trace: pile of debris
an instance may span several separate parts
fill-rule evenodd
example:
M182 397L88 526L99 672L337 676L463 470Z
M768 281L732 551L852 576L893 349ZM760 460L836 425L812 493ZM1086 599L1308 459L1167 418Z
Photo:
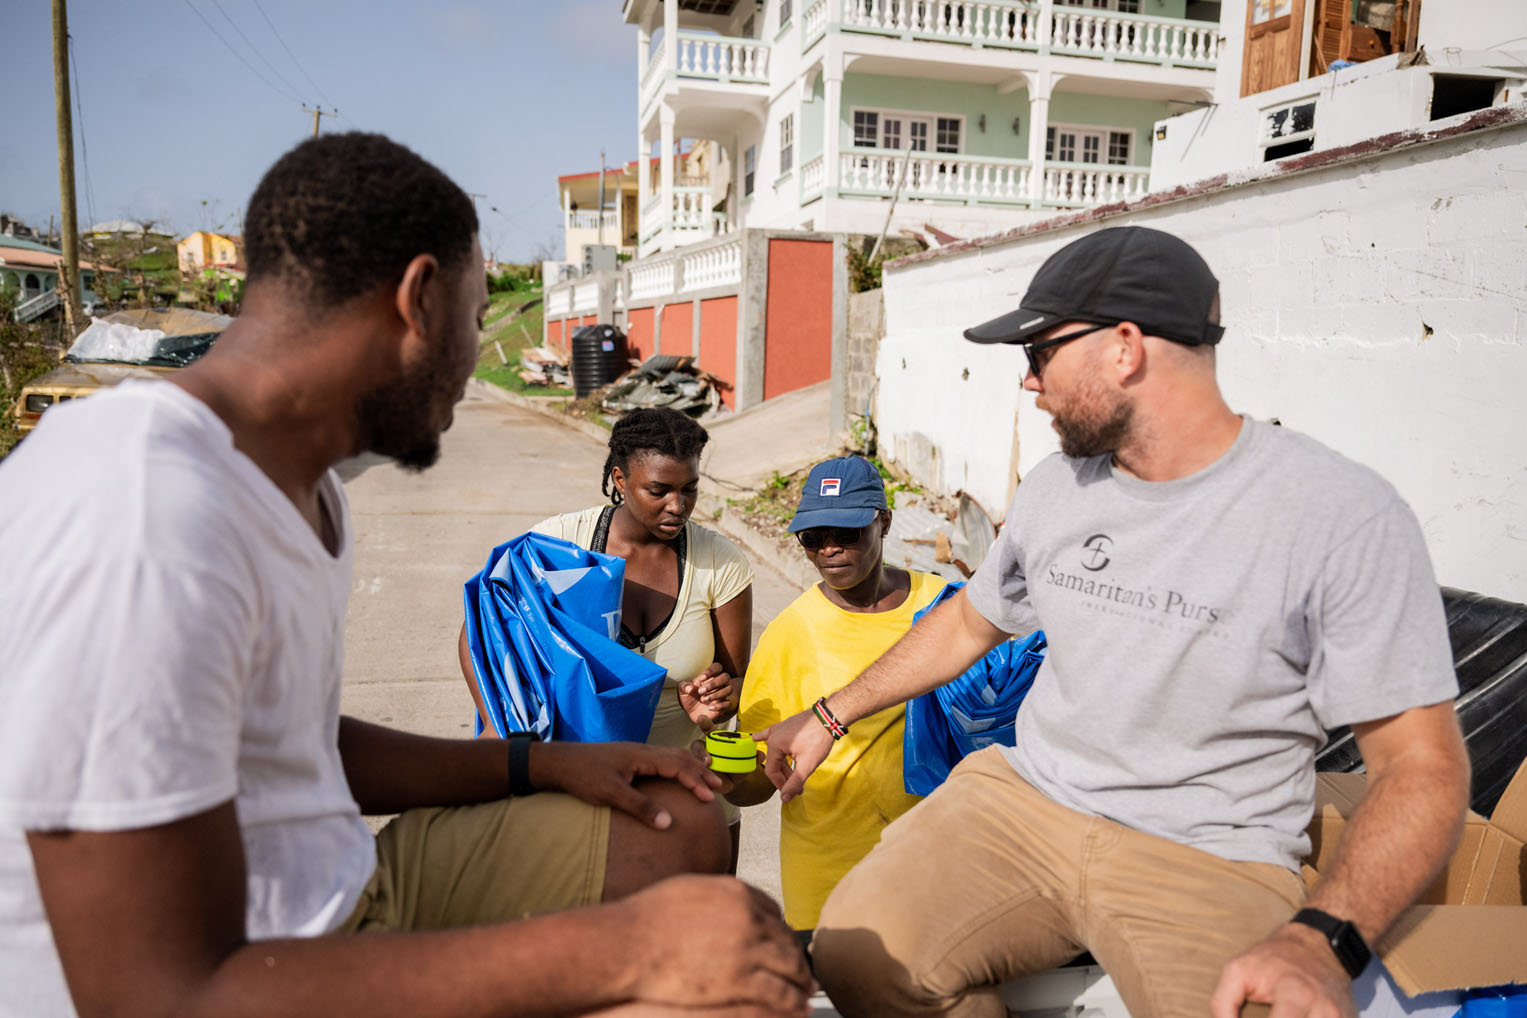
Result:
M725 382L695 366L693 357L658 354L651 357L595 395L604 411L621 414L638 408L663 407L675 409L694 417L700 417L721 407L721 389L728 387Z
M572 382L568 355L555 347L545 345L521 350L519 378L526 383L532 385L565 388L572 388Z

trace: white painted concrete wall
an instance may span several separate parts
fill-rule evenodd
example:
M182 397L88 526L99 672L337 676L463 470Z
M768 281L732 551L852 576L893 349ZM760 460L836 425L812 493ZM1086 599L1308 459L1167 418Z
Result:
M1465 50L1486 50L1499 47L1521 51L1527 43L1527 7L1519 0L1446 0L1442 3L1421 5L1421 19L1417 34L1418 45L1425 48L1436 59L1446 47L1455 47Z
M993 513L1005 511L1013 465L1024 473L1057 447L1048 419L1020 389L1025 360L1018 348L984 348L962 341L961 329L1016 307L1034 271L1048 255L1092 228L1140 224L1177 233L1200 250L1221 280L1227 337L1220 348L1220 378L1232 407L1256 417L1275 417L1376 469L1396 485L1421 520L1441 583L1527 602L1527 186L1527 122L1519 122L1305 173L1262 180L1165 205L886 269L886 333L878 360L877 422L882 450L924 482L944 491L966 488Z

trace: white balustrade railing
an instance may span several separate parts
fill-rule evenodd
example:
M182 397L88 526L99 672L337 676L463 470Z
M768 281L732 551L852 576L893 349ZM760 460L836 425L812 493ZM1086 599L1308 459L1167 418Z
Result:
M1030 201L1029 186L1031 168L1026 161L945 153L913 152L909 160L906 153L893 150L849 149L840 154L839 191L891 195L901 178L901 194L907 197L1022 204Z
M597 309L599 292L599 279L589 279L572 284L571 290L571 298L569 310L574 313L592 311Z
M825 170L826 162L824 157L820 155L803 163L801 167L801 195L803 199L821 192L825 182Z
M802 15L802 46L803 50L807 47L825 32L828 19L828 0L815 0L809 2Z
M674 187L673 204L669 225L678 229L703 229L707 226L710 210L710 189L702 187Z
M566 314L570 312L572 304L573 285L563 285L550 288L546 291L544 298L545 313L549 316Z
M677 265L676 259L670 257L659 261L644 260L632 265L629 271L630 285L630 300L634 302L652 297L665 295L673 292L676 279Z
M1148 191L1149 168L1094 164L1052 163L1045 166L1043 193L1044 200L1049 204L1087 207L1133 200Z
M845 28L893 33L910 33L969 43L1037 46L1040 42L1038 4L998 0L836 0L840 5L841 22Z
M681 252L683 284L686 290L695 290L740 284L742 277L742 244L739 239L692 252Z
M617 214L613 212L606 212L573 210L567 212L565 220L565 229L599 230L604 229L613 230L617 228Z
M678 32L676 38L677 73L683 77L732 81L767 82L770 46L766 43L749 39Z
M1155 18L1098 10L1071 8L1057 5L1053 8L1051 45L1055 50L1094 56L1189 64L1211 67L1217 63L1219 44L1218 24L1180 19Z

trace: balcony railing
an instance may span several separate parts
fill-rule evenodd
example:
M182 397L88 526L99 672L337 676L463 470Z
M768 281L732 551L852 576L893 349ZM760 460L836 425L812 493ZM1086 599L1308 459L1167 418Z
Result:
M909 160L905 152L869 149L847 149L840 156L840 192L881 196L893 194L901 177L900 195L910 198L1025 205L1030 199L1030 166L1027 161L957 154L914 152Z
M802 202L820 193L824 189L826 161L823 156L818 156L803 163L801 167L801 196Z
M673 191L673 203L668 215L663 217L660 198L656 198L644 208L639 253L643 257L663 247L671 247L731 232L735 225L727 213L711 210L712 191L709 186L676 186Z
M705 34L680 30L674 36L675 61L671 66L666 63L667 45L658 45L642 72L640 88L640 101L643 109L670 76L691 81L704 81L722 84L768 84L770 44L758 40Z
M618 227L618 218L616 212L580 211L569 211L565 218L565 229L572 230L590 230L597 231L601 229L614 230Z
M811 46L814 42L825 34L829 14L828 0L810 0L802 14L801 23L803 52Z
M742 277L742 244L740 240L734 240L698 250L681 252L680 260L682 277L686 288L698 290L740 284Z
M841 23L846 29L894 34L912 34L986 45L1038 45L1039 12L1036 5L998 0L869 0L836 0L841 6Z
M1145 167L1051 162L1046 164L1044 174L1044 201L1053 205L1085 207L1133 200L1148 192L1149 169Z
M803 17L802 49L809 47L832 24L848 32L876 34L951 43L1036 50L1046 45L1059 54L1211 68L1218 62L1219 26L1213 22L1132 14L1054 4L1048 33L1037 5L1029 0L819 0Z
M1209 67L1217 65L1220 29L1213 23L1056 6L1053 10L1051 45L1054 52Z

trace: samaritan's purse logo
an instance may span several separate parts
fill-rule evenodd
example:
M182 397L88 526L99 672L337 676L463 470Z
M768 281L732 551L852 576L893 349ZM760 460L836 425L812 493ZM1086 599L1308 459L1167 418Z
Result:
M1108 565L1111 560L1109 554L1112 544L1112 540L1108 535L1099 533L1090 536L1082 543L1083 550L1080 556L1082 567L1090 571L1099 571Z
M819 495L822 497L840 496L841 479L837 478L822 478Z

